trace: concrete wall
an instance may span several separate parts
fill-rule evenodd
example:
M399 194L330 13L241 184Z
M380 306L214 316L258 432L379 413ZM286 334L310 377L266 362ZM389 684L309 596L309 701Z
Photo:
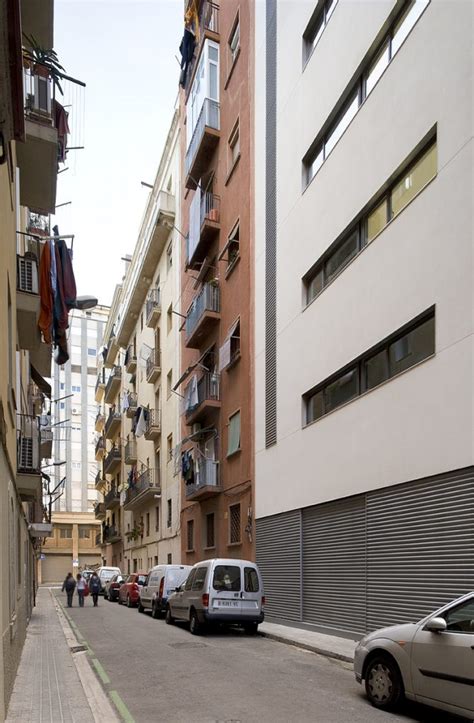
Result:
M302 36L315 4L278 2L277 263L278 445L264 450L264 186L264 7L257 3L256 66L256 417L257 513L259 517L473 464L472 190L472 4L461 1L453 5L432 0L329 157L306 190L302 193L302 159L378 34L396 3L340 0L304 72L301 63ZM309 307L304 310L302 276L364 207L435 124L437 128L438 176L341 274ZM436 305L436 356L303 429L302 394L432 305Z

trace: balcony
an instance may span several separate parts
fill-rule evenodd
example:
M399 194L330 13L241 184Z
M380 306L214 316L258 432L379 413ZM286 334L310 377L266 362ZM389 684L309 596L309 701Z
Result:
M40 426L40 457L44 460L48 460L52 458L53 431L50 426Z
M22 501L34 501L42 504L42 485L40 451L40 433L37 418L21 416L18 421L20 427L17 431L17 465L16 486L19 494Z
M124 505L124 509L128 511L139 508L148 502L153 501L157 496L161 495L161 487L159 477L159 470L147 469L140 474L136 483L129 487L127 491Z
M144 434L146 440L150 441L154 441L160 438L161 432L161 414L159 410L148 410L148 417Z
M113 446L106 456L104 463L104 473L108 475L113 475L116 471L120 469L121 461L121 451L119 447Z
M218 373L205 373L198 379L196 375L192 378L186 387L184 393L184 411L187 425L191 425L198 421L210 411L220 408L221 404L220 400L219 377Z
M109 412L109 414L105 426L105 438L109 440L114 441L119 433L121 425L121 413L117 411L112 407Z
M105 388L105 393L104 398L106 403L109 404L113 403L120 389L121 383L121 366L114 366L111 371Z
M37 256L32 253L24 256L17 255L17 320L19 343L22 349L29 350L37 343L38 331L37 325L40 309L40 302L38 280L38 267Z
M58 163L58 133L54 124L54 113L52 79L30 67L24 69L25 109L25 142L17 144L17 162L20 169L20 204L36 210L45 214L55 213Z
M161 297L159 288L154 288L148 295L146 302L146 326L150 328L155 328L161 316Z
M106 543L112 543L120 541L122 537L120 530L114 525L107 525L104 527L103 542Z
M206 98L204 102L190 141L185 158L185 187L191 189L196 189L198 180L208 168L209 162L220 136L220 107L217 101Z
M221 492L221 487L219 481L219 462L217 461L200 458L195 463L195 469L194 480L189 483L185 481L185 492L186 500L203 500L215 496Z
M126 369L126 372L133 375L136 371L137 363L137 359L135 351L133 345L129 345L126 351L124 364Z
M200 292L195 298L188 312L185 323L185 332L186 336L185 343L185 347L199 349L210 330L220 322L220 298L219 287L213 283L205 283L202 287Z
M114 487L108 491L104 496L104 503L106 511L107 510L113 509L120 504L120 494L117 489Z
M95 537L95 546L97 547L101 546L102 542L102 536L101 532L96 532ZM101 519L103 519L102 517Z
M96 432L102 432L104 427L105 421L105 415L101 412L99 411L96 416L95 419L95 423L94 427Z
M95 480L95 489L102 494L106 486L106 480L105 480L101 470L99 470L96 475Z
M95 517L98 521L99 520L105 519L106 513L105 503L100 502L95 505L94 513L95 511Z
M125 446L124 455L124 460L126 465L133 465L137 463L137 446L135 440L128 440Z
M161 372L161 358L160 351L156 349L152 349L149 355L146 360L146 378L148 383L155 383L159 376Z
M32 210L28 210L27 231L36 236L50 237L50 231L49 216L31 211Z
M126 395L124 405L124 410L128 418L134 418L137 408L137 392L127 392Z
M101 402L104 394L105 388L105 371L103 368L99 373L97 377L95 388L95 402Z
M220 198L214 194L209 192L201 193L199 186L196 191L190 207L189 233L186 240L187 244L187 266L190 268L196 268L200 266L205 259L211 243L220 230Z
M107 344L105 348L106 350L104 361L104 366L107 368L113 368L114 364L119 348L118 340L113 331L110 336Z
M103 458L105 453L105 441L103 437L104 436L100 436L96 443L95 450L95 460L100 462Z
M199 29L200 41L195 49L194 56L188 68L186 79L185 92L187 97L192 84L197 59L200 55L201 48L203 43L206 38L219 42L219 6L209 0L205 0L201 5L199 12Z

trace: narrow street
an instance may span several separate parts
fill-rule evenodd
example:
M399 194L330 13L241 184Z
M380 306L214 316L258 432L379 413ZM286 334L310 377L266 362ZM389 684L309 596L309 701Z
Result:
M106 688L117 691L136 723L159 721L306 721L366 723L376 722L421 721L428 723L454 723L459 720L436 711L409 704L398 714L389 714L378 711L369 705L355 680L350 665L258 636L250 637L239 631L213 631L201 637L193 637L184 625L167 626L165 622L100 598L98 608L94 609L89 598L84 609L74 607L66 611L110 680ZM64 604L64 595L55 590L56 597Z

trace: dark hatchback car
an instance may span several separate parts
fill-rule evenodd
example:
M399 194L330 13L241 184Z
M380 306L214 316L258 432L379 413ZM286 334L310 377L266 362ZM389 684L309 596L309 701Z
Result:
M122 585L125 579L121 574L115 574L106 584L104 590L104 599L113 602L118 600L118 595L120 586Z

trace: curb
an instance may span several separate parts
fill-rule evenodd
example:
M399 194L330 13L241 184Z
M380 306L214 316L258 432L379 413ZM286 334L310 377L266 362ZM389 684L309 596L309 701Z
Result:
M284 637L274 633L259 631L259 635L275 641L312 652L328 658L339 660L348 663L353 664L354 660L354 656L348 656L344 654L329 650L313 645L301 642Z

